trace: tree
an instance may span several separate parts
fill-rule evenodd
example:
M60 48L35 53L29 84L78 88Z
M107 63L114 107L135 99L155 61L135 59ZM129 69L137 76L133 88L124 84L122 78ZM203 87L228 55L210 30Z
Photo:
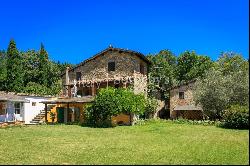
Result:
M162 89L162 96L166 99L170 98L169 97L169 93L167 91L169 88L176 84L176 81L174 73L176 66L176 58L174 54L169 50L163 50L158 53L159 54L153 55L149 55L147 56L148 58L152 63L152 64L149 68L149 95L154 96L154 91L156 91L156 89Z
M22 58L19 53L19 52L16 47L15 41L12 39L9 44L7 52L7 77L6 86L6 90L9 91L21 92L23 88L23 75L24 77L23 71Z
M46 51L43 43L41 43L40 50L39 54L40 52L40 57L45 60L48 60L49 59L48 52Z
M248 62L243 59L238 57L240 55L236 55L229 58L227 57L222 57L217 61L215 66L208 71L203 78L198 79L195 86L194 95L194 99L196 103L202 105L203 109L208 116L213 119L219 118L220 120L222 111L223 111L233 105L249 106L249 76L248 74L249 70L248 66ZM237 61L232 60L237 58Z
M48 88L47 87L35 82L29 82L25 87L23 91L24 92L30 94L34 94L45 95L49 95L50 93Z
M180 82L178 83L187 82L193 80L200 77L203 77L206 71L207 70L212 67L213 63L209 57L205 56L201 56L197 55L194 51L190 52L191 51L186 51L177 58L177 64L175 74L176 72L176 79Z
M198 79L195 84L194 93L194 100L196 103L201 105L205 114L211 119L220 119L221 117L221 113L227 106L229 102L229 96L227 95L228 91L227 92L228 89L226 88L229 81L228 78L223 76L221 72L213 69L213 70L208 71L203 79Z
M73 66L67 63L62 64L53 62L54 61L49 60L49 56L42 43L39 51L34 50L22 51L19 52L17 48L14 40L11 40L8 47L7 53L4 51L0 51L0 90L18 92L22 92L34 94L45 95L58 95L61 91L61 80L60 75L63 69L65 71L65 65Z
M49 77L50 68L50 64L48 64L49 62L48 55L47 51L46 51L44 46L42 42L41 44L39 54L39 83L46 86L50 85L49 83L49 79L52 77Z
M238 71L247 72L248 72L249 68L249 61L244 59L242 56L242 55L232 52L222 52L218 60L215 64L216 69L222 71L224 75L230 74Z
M59 69L61 73L65 72L67 66L68 67L73 68L74 66L74 65L66 62L62 63L61 64L59 60L57 63L56 63L59 68Z
M24 74L24 85L26 85L31 82L34 82L39 83L40 76L39 73L41 72L39 68L40 61L39 60L39 53L37 51L33 50L29 50L25 52L21 52L23 58Z
M7 60L5 51L0 51L0 91L2 91L6 90L6 86L7 72Z
M236 104L243 105L248 105L249 89L249 62L242 57L242 55L232 52L227 52L223 53L215 64L215 69L221 71L224 76L230 77L231 82L228 85L228 95L231 96L230 99L230 104L233 105L238 105Z

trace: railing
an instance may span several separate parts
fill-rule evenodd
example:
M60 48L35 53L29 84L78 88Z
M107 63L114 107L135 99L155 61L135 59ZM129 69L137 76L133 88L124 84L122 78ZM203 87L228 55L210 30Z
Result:
M5 122L15 122L16 120L16 118L15 113L7 113L9 114L5 114Z

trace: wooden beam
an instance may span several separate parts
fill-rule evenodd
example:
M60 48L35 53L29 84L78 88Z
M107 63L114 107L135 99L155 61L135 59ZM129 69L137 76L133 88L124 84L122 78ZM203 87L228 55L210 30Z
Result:
M67 103L67 114L66 112L67 116L66 122L67 122L69 111L69 103Z
M95 89L94 82L91 86L91 95L94 96L95 96Z
M130 125L132 125L132 118L131 113L129 114L130 118Z
M127 88L127 87L126 83L122 83L123 87L123 88Z
M45 123L47 123L48 122L47 117L47 104L45 104Z

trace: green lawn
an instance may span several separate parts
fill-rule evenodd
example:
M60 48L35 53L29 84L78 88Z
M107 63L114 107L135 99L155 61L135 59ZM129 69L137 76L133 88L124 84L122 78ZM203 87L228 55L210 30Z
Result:
M48 125L34 126L16 127L0 129L0 164L249 164L249 130L234 130L224 129L213 126L192 125L182 124L175 124L171 122L161 122L157 121L140 126L125 126L113 128L107 128L103 129L82 127L74 125Z

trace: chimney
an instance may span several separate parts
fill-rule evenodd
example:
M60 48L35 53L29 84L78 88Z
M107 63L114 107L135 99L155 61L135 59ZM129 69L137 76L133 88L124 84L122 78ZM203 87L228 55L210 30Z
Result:
M66 67L65 80L65 94L67 98L69 95L69 67Z

